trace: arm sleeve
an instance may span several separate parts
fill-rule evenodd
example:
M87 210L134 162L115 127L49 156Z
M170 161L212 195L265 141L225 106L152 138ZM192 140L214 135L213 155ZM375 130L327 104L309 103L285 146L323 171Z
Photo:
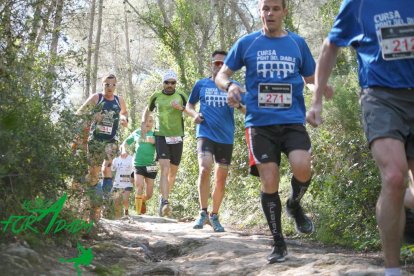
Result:
M192 90L189 97L188 102L194 105L199 102L200 92L201 85L201 81L197 81Z
M305 77L308 77L314 75L315 73L316 64L311 52L307 44L303 38L301 38L301 43L302 63L300 70L300 74Z
M131 145L134 141L134 134L138 131L135 131L129 135L124 141L124 143L129 144L127 145Z
M241 38L233 45L225 59L224 63L234 72L240 69L244 66L243 55Z
M151 111L152 112L155 108L156 107L155 104L156 98L157 96L155 92L150 98L148 103L148 107L149 111Z
M349 0L343 1L338 14L335 20L332 28L328 35L329 41L333 43L339 47L354 46L363 39L363 34L362 27L359 15L360 6L363 1Z

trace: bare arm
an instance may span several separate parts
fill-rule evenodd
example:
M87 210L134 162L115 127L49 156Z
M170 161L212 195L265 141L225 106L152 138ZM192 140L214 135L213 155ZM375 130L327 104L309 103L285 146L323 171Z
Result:
M230 81L230 77L233 75L233 71L226 65L224 64L218 73L215 79L215 82L218 87L228 93L227 100L229 106L236 107L236 109L239 105L241 100L240 92L241 94L243 92L241 87L234 83Z
M120 105L121 109L120 114L120 121L122 126L126 127L128 124L128 114L125 101L124 101L123 97L119 96Z
M333 91L332 87L328 86L327 84L332 71L335 64L339 49L336 45L332 43L326 38L322 46L322 50L320 55L316 67L314 95L313 93L312 105L306 116L308 123L315 127L316 127L322 123L321 112L322 114L322 98L324 94L328 98L333 95Z
M186 110L186 114L194 119L194 122L197 124L201 123L204 119L202 116L203 115L195 110L195 105L188 102L187 102L185 110Z
M99 97L97 93L90 95L88 99L83 103L75 113L77 115L82 115L86 113L86 112L91 110L93 106L94 106L97 104L98 100Z
M144 111L142 115L141 122L141 138L145 139L147 131L146 126L149 115L150 117L151 112L147 106Z

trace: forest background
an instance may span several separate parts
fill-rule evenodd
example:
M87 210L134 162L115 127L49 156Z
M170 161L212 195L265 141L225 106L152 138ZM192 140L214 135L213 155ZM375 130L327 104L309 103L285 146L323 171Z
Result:
M130 117L128 129L122 130L122 139L139 126L141 114L149 96L161 86L161 75L167 69L174 69L179 75L178 88L188 94L197 79L208 76L210 55L216 49L228 50L239 37L260 28L261 24L257 9L257 0L127 0L123 1L107 0L3 0L0 5L0 222L11 215L23 214L22 202L26 200L45 199L57 199L64 191L69 193L68 203L63 213L69 218L77 218L85 216L78 206L83 199L78 189L73 189L70 184L84 175L86 166L84 154L73 154L70 145L75 135L81 131L81 123L74 113L77 108L90 94L101 91L100 77L110 71L118 77L117 93L125 97ZM375 218L375 204L380 188L380 177L371 157L361 128L358 98L357 64L353 50L343 49L330 82L336 88L334 99L325 104L323 125L317 129L308 128L311 136L313 157L313 181L308 194L304 197L304 206L315 220L316 232L307 238L325 243L341 245L364 251L379 250L380 244ZM232 165L226 189L226 195L220 214L222 221L242 229L258 227L268 229L260 205L259 179L248 175L248 155L244 137L243 116L236 112L236 134ZM341 1L337 0L314 1L306 0L289 0L288 7L290 12L285 22L285 27L305 37L316 60L322 42L331 26ZM183 159L171 198L175 217L196 217L198 210L197 175L195 125L187 116ZM281 198L284 203L290 192L290 171L284 158L281 168ZM149 204L149 213L156 214L158 193L156 188L154 199ZM35 243L38 238L31 233L22 232L19 237ZM295 230L287 223L283 223L286 235L295 237ZM0 240L10 241L17 237L11 233L2 233ZM235 74L235 79L243 83L243 72ZM311 97L311 91L304 91L308 104ZM50 239L64 239L64 235L54 235ZM411 257L408 250L405 256Z

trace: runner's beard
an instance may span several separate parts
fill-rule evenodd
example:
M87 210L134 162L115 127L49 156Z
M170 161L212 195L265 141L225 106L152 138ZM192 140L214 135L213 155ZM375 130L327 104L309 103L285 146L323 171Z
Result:
M164 89L164 92L167 94L174 94L175 90L175 89L170 90Z

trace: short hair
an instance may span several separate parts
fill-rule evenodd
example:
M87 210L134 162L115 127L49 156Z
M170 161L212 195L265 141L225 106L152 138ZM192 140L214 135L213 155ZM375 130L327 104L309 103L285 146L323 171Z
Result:
M286 8L286 0L282 0L282 7L285 8ZM259 8L261 4L262 4L263 0L259 0Z
M113 79L117 80L115 75L111 73L108 74L103 76L102 78L102 82L103 82L108 79Z
M211 57L215 57L214 56L219 54L227 56L227 52L223 50L216 50L212 53Z

